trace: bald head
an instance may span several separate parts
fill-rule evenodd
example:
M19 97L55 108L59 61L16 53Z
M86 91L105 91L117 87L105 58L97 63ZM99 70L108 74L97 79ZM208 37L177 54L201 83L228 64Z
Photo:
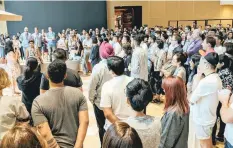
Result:
M192 38L195 39L199 38L201 33L199 29L196 29L193 31Z

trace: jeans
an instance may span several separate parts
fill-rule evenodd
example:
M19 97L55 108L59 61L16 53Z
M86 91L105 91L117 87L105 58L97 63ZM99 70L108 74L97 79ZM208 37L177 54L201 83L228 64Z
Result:
M86 74L88 73L88 62L90 55L90 50L86 50L85 48L84 53L84 55L82 65L83 69L83 73Z
M2 47L0 47L0 58L4 58L5 56L5 49Z
M233 148L233 147L225 138L225 148Z
M56 48L55 46L48 46L48 50L49 58L50 62L52 62L52 56L53 52L57 49Z
M97 125L99 129L99 136L101 144L101 148L102 147L103 139L105 132L104 126L105 124L105 117L103 111L98 108L95 104L93 104L95 116L97 123Z

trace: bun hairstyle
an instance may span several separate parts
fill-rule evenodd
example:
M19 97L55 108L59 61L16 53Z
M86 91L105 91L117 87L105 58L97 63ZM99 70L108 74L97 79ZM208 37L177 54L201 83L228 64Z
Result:
M32 75L34 70L38 67L38 63L37 59L33 57L29 57L27 61L26 66L24 71L24 75L26 79L29 79Z
M136 111L140 112L144 110L147 105L151 102L153 98L153 94L151 89L149 83L141 79L137 78L133 80L126 86L126 95L130 103L132 108Z
M181 62L181 64L179 65L184 66L185 62L187 61L187 57L184 53L180 52L178 52L175 54L177 57L177 62Z

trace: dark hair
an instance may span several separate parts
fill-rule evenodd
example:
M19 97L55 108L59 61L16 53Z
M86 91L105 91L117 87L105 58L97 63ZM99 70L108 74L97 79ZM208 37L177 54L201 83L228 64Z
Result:
M206 39L206 43L208 44L209 43L210 44L212 48L214 48L216 44L216 42L215 38L211 36L207 36Z
M13 46L13 42L11 41L7 41L5 45L5 48L6 54L12 51L13 53L14 51Z
M156 37L153 35L151 35L150 38L155 42L156 41Z
M45 143L41 137L31 128L27 126L15 126L8 132L6 134L3 138L0 144L0 147L3 148L46 148Z
M125 37L128 43L129 41L130 43L130 37L131 36L127 35L122 36Z
M188 25L188 26L185 27L188 28L191 32L191 26Z
M65 50L60 48L59 48L57 49L53 52L54 59L55 58L56 59L63 60L63 61L67 60L67 54Z
M169 37L165 32L164 34L161 35L163 36L166 41Z
M159 49L163 49L164 47L164 42L161 40L156 40L157 46Z
M112 71L118 76L122 75L124 72L125 67L124 66L124 62L123 58L116 56L112 56L108 58L107 61L107 65L109 69L110 70Z
M34 70L36 70L38 66L38 62L36 58L32 57L30 57L27 59L26 66L24 72L24 76L26 80L29 79L30 79L30 78L33 74ZM40 71L40 69L37 70Z
M179 52L174 55L175 56L177 57L177 62L181 62L181 64L179 65L184 66L184 64L187 60L187 57L181 52Z
M179 45L180 43L181 45L182 39L180 35L174 35L175 39Z
M141 140L138 134L134 128L130 127L127 123L123 122L117 122L113 124L108 128L108 129L105 134L103 140L103 144L102 148L143 148Z
M233 40L233 32L229 31L231 32L228 32L228 34L227 38L229 39L229 34L232 34L231 40L232 38Z
M229 42L225 43L224 45L226 48L226 53L227 53L233 56L233 43Z
M216 33L217 31L217 30L213 28L209 30L212 31Z
M233 72L233 59L224 54L220 54L222 55L219 55L219 63L224 63L224 65L220 68L222 69L229 68L229 70Z
M98 42L97 38L95 37L92 38L92 43L95 44L99 43Z
M219 41L220 39L220 43L222 46L223 42L223 36L219 35L215 35L215 36Z
M99 43L100 41L100 46L102 44L103 40L103 38L101 36L100 38L98 38Z
M55 60L50 64L49 65L47 71L49 79L54 83L61 83L64 79L66 74L67 68L65 62L62 60L57 59Z
M126 95L131 105L131 106L135 111L140 112L144 110L149 103L150 102L151 102L153 98L153 94L151 89L149 83L141 79L137 78L136 78L130 82L129 83L126 87Z
M197 68L199 64L201 57L201 55L199 54L195 54L191 56L191 60L194 64L194 68L197 73Z
M122 47L126 55L131 55L132 53L132 48L130 43L127 43L122 46Z
M141 34L137 34L133 39L135 40L137 45L140 45L142 41L142 35Z
M191 56L191 60L194 64L194 67L189 76L189 81L192 82L194 75L197 74L197 69L200 62L201 55L199 54L195 54Z

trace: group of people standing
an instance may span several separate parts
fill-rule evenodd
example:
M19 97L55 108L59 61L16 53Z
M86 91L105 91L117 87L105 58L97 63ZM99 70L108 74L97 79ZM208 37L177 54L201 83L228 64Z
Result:
M1 92L1 108L0 123L0 147L13 147L17 145L27 148L34 146L32 141L37 141L37 146L44 148L51 147L73 147L82 148L89 123L87 101L82 92L82 81L78 73L66 67L65 61L71 58L78 60L80 56L84 61L83 73L87 75L91 63L92 70L88 90L88 100L93 104L94 112L99 132L99 139L103 148L157 148L212 148L216 141L225 142L225 148L233 148L233 106L231 93L233 88L233 43L231 26L224 27L220 24L215 27L207 26L203 31L201 27L195 29L190 26L176 28L172 27L163 28L157 26L153 28L146 27L136 28L130 31L126 29L113 31L107 29L83 31L81 36L74 30L62 31L59 35L59 39L55 45L54 33L49 28L51 42L48 46L51 50L51 61L45 74L40 73L40 60L35 56L29 56L26 61L26 67L23 73L14 82L22 92L22 102L2 95L2 90L10 85L9 74L0 68ZM164 100L164 113L162 118L146 115L146 108L149 103L162 103ZM11 41L7 43L6 49L10 49L6 59L11 58L17 63L16 52ZM28 139L26 143L23 136L11 136L19 132L29 132L35 139ZM37 134L29 127L15 126L16 121L24 124L29 121L32 126L36 127ZM17 138L18 143L11 142L13 137ZM218 134L216 134L219 119L220 125ZM11 118L6 118L5 114L12 114ZM31 54L27 47L25 55ZM29 41L34 47L36 41ZM62 44L68 42L68 46Z

